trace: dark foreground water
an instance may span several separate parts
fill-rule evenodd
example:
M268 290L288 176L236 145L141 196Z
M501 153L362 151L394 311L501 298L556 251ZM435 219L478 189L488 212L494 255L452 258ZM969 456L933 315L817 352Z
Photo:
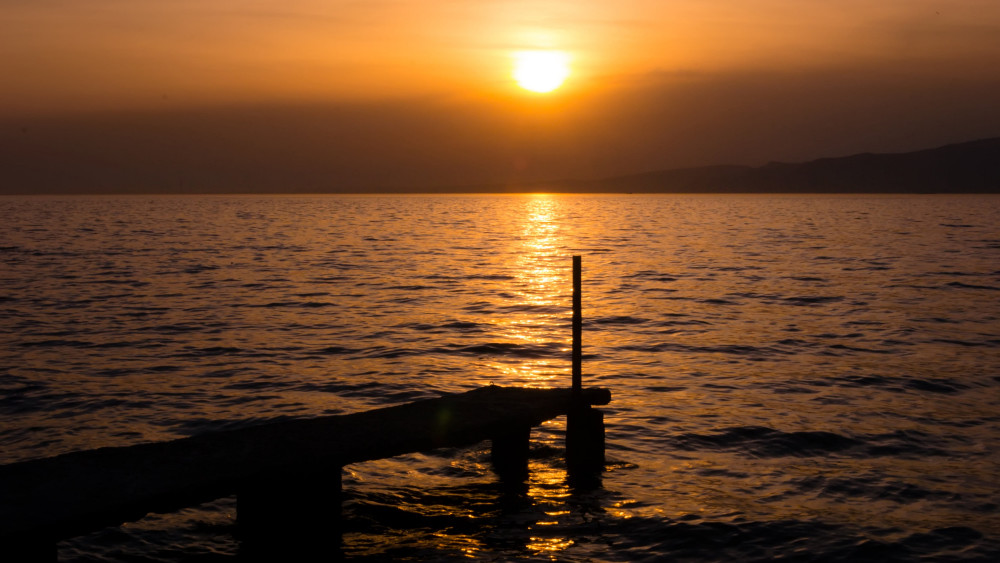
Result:
M606 410L609 461L600 490L570 490L561 456L562 419L534 431L528 494L505 495L488 466L488 444L461 451L431 452L345 467L343 556L351 560L756 561L774 560L995 561L1000 553L1000 197L558 196L172 197L0 198L0 462L11 462L88 448L162 440L273 419L353 412L487 385L568 386L571 254L584 255L585 383L612 388L614 400ZM233 561L239 554L234 498L61 542L59 556L68 561Z

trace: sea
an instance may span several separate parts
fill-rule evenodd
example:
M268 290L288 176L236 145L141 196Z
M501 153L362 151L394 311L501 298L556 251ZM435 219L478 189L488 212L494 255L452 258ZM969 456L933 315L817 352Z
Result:
M564 418L533 429L528 486L512 494L491 471L488 443L344 466L343 524L316 560L381 561L1000 561L1000 196L885 195L469 195L137 196L4 196L0 205L0 464L88 449L160 441L284 419L351 413L488 386L569 387L571 375L571 256L583 256L583 384L612 390L605 412L607 461L598 487L579 488L568 482L563 454ZM61 562L239 561L242 555L233 497L59 542Z

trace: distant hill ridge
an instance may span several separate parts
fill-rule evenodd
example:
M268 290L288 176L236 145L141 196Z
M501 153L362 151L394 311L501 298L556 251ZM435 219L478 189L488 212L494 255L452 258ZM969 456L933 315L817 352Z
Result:
M826 158L800 163L773 162L760 167L740 166L712 166L655 171L600 180L592 187L597 191L623 192L724 193L1000 193L1000 137L948 145L914 152L881 154L865 153L844 157Z

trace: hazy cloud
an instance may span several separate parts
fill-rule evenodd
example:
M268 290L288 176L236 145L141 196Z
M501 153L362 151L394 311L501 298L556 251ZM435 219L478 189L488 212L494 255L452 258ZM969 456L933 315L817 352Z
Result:
M0 169L4 170L2 191L70 190L79 189L179 191L313 191L494 183L515 185L528 181L573 178L587 179L653 169L721 163L761 164L769 160L793 161L858 152L911 150L995 135L1000 129L1000 110L993 102L1000 93L1000 77L951 77L938 83L917 75L894 74L883 68L805 73L759 73L691 76L651 75L642 81L548 111L532 110L490 102L458 102L444 98L419 98L394 102L222 106L139 112L108 112L76 117L7 119L0 123Z

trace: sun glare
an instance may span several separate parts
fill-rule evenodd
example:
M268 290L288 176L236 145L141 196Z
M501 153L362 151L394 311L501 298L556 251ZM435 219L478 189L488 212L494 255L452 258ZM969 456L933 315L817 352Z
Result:
M566 53L555 51L523 51L515 54L513 77L519 86L527 90L539 93L548 93L560 87L569 75L569 58Z

